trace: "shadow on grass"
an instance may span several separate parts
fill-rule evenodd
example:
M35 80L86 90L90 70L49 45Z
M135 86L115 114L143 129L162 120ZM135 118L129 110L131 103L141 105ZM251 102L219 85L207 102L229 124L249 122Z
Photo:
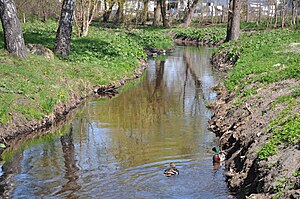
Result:
M55 34L53 37L50 37L46 35L37 33L27 32L28 33L24 33L24 39L26 44L31 43L36 44L40 44L48 48L53 49L54 45L55 38Z

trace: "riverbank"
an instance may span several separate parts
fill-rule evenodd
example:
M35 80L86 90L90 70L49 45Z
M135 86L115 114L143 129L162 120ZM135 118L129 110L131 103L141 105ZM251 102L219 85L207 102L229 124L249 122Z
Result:
M226 173L229 188L236 198L300 198L300 192L300 120L300 71L299 67L300 59L300 46L299 41L300 33L292 30L272 30L266 31L245 32L238 42L230 42L219 47L218 51L212 58L213 64L216 70L227 72L227 77L222 84L216 87L218 94L218 100L211 105L214 115L209 123L210 128L219 138L222 149L227 152Z
M54 56L50 50L54 44L56 26L56 22L52 22L44 23L36 21L31 23L22 24L24 34L25 42L31 50L43 55L30 54L28 60L21 60L17 58L9 56L4 50L0 50L1 58L0 76L2 81L0 85L0 136L1 150L9 146L9 141L22 134L27 134L39 130L45 130L58 121L63 119L71 110L75 108L88 97L105 93L114 94L118 88L128 81L140 77L146 66L147 51L158 54L166 51L161 49L168 49L173 47L173 43L172 38L161 33L156 33L149 31L138 30L126 31L118 29L114 29L102 28L98 26L92 26L88 37L78 37L74 36L71 46L72 52L68 58L59 58ZM32 47L38 47L47 53L40 53L40 50L32 50ZM0 47L3 49L4 44L2 40Z
M187 45L198 46L215 47L220 46L224 41L225 36L226 38L226 28L224 27L204 27L200 28L191 28L185 29L179 28L171 30L175 42L179 45Z

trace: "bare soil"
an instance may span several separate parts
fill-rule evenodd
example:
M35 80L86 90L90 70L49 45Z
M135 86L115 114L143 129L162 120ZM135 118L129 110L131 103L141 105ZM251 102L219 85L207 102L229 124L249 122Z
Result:
M218 95L218 100L211 105L214 114L209 123L209 128L216 134L219 139L222 150L227 152L226 159L226 176L229 188L232 193L231 198L255 198L259 199L268 198L300 198L300 176L294 176L296 171L300 171L300 146L298 145L285 148L279 148L277 154L270 157L265 160L258 159L258 150L262 148L272 133L268 128L271 121L277 117L277 113L284 109L284 104L276 106L276 108L272 108L272 103L281 96L288 95L295 86L299 87L300 82L294 79L289 79L281 82L278 82L259 88L255 85L248 86L257 89L257 94L251 97L240 105L236 105L235 100L238 99L223 86L225 85L220 85L216 88ZM218 65L217 70L222 71L227 71L233 64L224 63L223 55L216 55L213 59L215 65ZM299 113L300 107L296 107L293 111Z

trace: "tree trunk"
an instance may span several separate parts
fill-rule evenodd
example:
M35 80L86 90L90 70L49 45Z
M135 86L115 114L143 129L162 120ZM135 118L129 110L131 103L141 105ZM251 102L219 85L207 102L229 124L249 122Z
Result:
M141 22L142 25L145 25L148 18L148 8L149 0L144 0L143 3L143 10Z
M124 10L124 4L123 0L120 0L118 3L118 8L116 13L115 22L118 23L123 23L124 21L124 12L123 14Z
M294 25L296 24L296 20L297 12L298 2L295 0L293 1L292 2L292 19L291 24Z
M57 31L56 38L54 46L54 52L63 56L66 56L70 54L70 45L72 33L72 28L73 14L75 6L75 0L64 0L63 2L61 14L59 22L59 26Z
M159 25L161 10L161 3L160 5L161 1L159 0L156 1L157 4L155 8L154 13L153 26L157 26Z
M110 15L112 11L113 5L114 7L114 1L109 8L107 9L109 10L105 9L103 16L103 22L108 22L109 20ZM106 6L106 3L105 4Z
M21 58L27 58L27 49L25 45L21 26L18 18L15 4L13 0L0 0L0 11L2 26L4 34L4 41L5 49L10 53Z
M258 19L257 24L260 24L261 23L262 13L262 5L261 0L259 2L259 8Z
M167 17L167 13L166 0L159 0L161 5L161 13L163 22L163 26L166 28L170 28L170 26L171 26L169 21Z
M240 6L241 8L240 0L230 0L228 15L227 33L227 35L225 41L227 42L231 40L236 40L239 38L240 32Z
M281 28L284 28L285 24L286 10L286 1L284 0L283 0L282 4L283 2L282 8L280 13L281 23Z
M80 0L76 5L76 11L74 19L77 27L77 34L80 36L84 36L84 37L88 35L89 26L93 19L97 6L97 0Z
M277 16L277 2L275 2L274 5L274 12L275 10L274 17L274 28L278 27L277 26L277 21L278 23Z
M138 20L140 15L140 0L137 0L137 8L135 12L136 12L135 19L135 26L136 28L138 24Z
M215 11L214 6L212 3L211 10L211 23L214 24L214 18L215 12L214 14Z
M199 1L200 0L194 0L191 6L187 8L187 10L186 14L184 18L184 23L183 27L187 28L187 26L188 28L192 20L192 18L194 14L196 8Z
M225 10L224 12L225 6L222 5L222 10L221 23L224 23L225 19ZM201 15L202 15L202 14L201 13Z
M247 0L246 7L246 21L248 24L249 20L249 15L250 9L249 0Z

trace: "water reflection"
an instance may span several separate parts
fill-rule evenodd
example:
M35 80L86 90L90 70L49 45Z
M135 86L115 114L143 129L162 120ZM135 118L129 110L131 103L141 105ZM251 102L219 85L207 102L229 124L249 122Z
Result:
M173 55L164 60L149 60L149 67L143 81L133 88L109 100L101 100L89 102L72 122L72 128L66 131L63 136L55 136L50 140L29 147L20 153L20 158L15 158L13 162L6 165L6 169L13 165L16 169L12 174L11 180L12 188L7 191L16 198L23 197L39 197L44 196L74 198L167 198L227 198L227 191L222 169L214 170L211 158L211 146L215 145L213 134L207 131L207 121L211 114L205 107L206 102L214 99L215 95L210 88L216 81L209 64L210 51L208 49L183 47L178 47ZM173 178L167 178L162 174L169 162L175 162L181 174Z
M60 191L55 194L60 195L67 192L68 193L70 193L66 196L69 198L75 198L76 194L76 191L80 189L80 187L77 182L78 178L78 172L79 170L76 165L75 154L75 148L73 142L73 140L72 127L69 132L63 136L61 136L60 140L61 142L63 155L65 168L65 173L64 178L69 181L62 186L62 187Z

